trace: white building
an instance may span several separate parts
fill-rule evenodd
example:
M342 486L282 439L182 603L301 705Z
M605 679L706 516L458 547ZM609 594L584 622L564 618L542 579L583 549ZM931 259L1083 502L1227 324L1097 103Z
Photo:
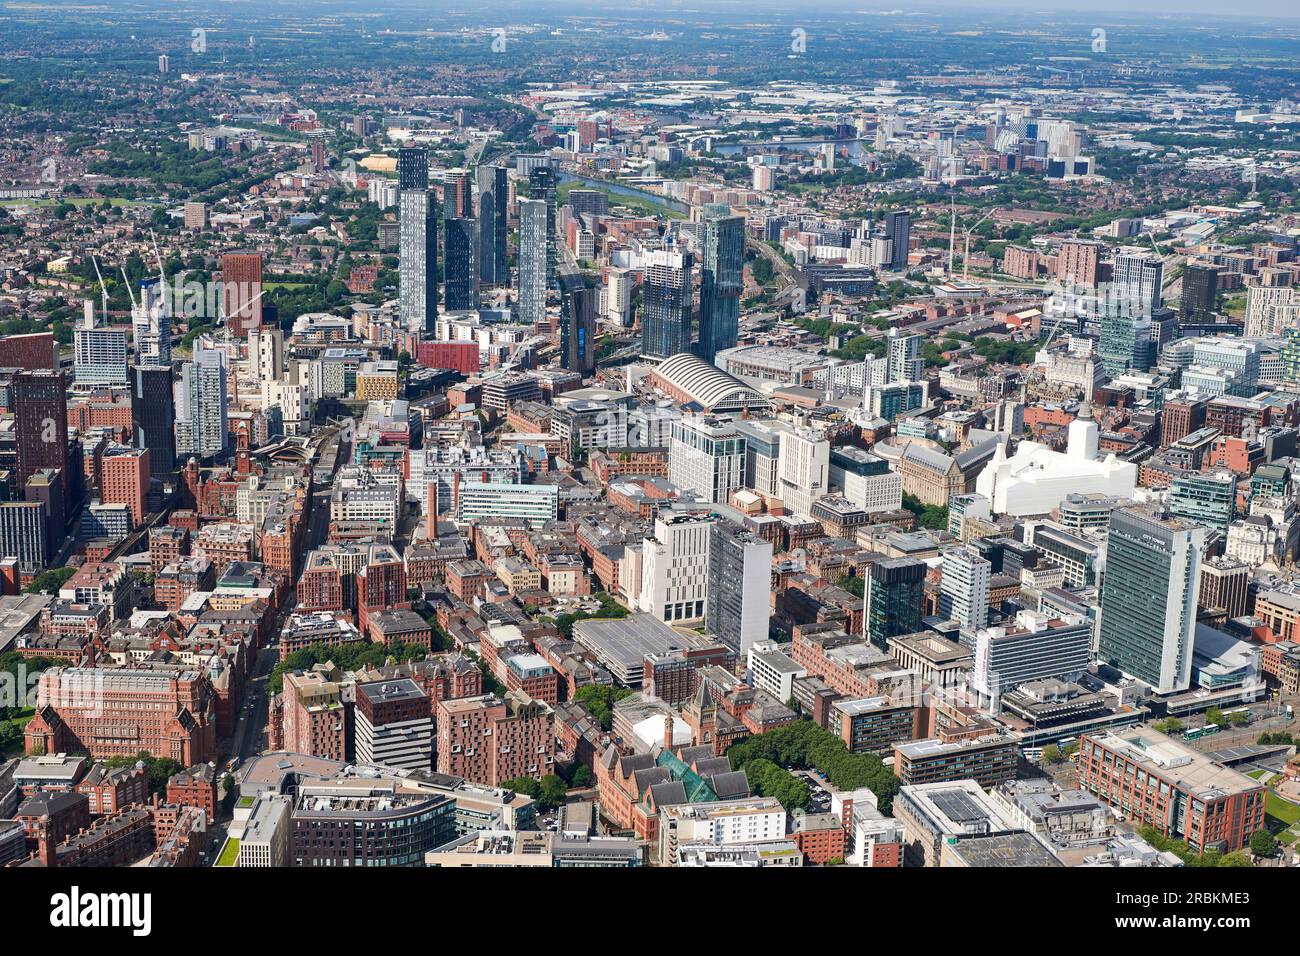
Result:
M800 428L792 431L782 431L779 437L778 480L778 496L799 517L807 519L814 501L829 491L829 468L830 444L821 431L808 428Z
M680 487L696 492L702 500L715 503L726 503L734 492L744 486L745 470L745 440L727 420L709 418L686 418L673 422L669 450L669 480Z
M1103 460L1097 460L1098 432L1095 422L1080 417L1069 425L1067 451L1062 454L1036 442L1021 441L1014 456L1006 457L1006 442L999 443L993 457L976 479L976 492L991 501L993 513L1020 516L1048 514L1070 494L1096 494L1117 498L1132 498L1137 482L1137 466L1131 463L1121 461L1112 453Z
M666 623L694 623L703 619L707 600L710 534L717 517L706 514L666 514L656 518L653 537L644 539L641 549L642 574L638 602L641 610Z
M986 626L989 618L989 600L991 585L992 563L967 549L953 549L943 552L941 565L940 612L945 617L957 621L963 634L972 633Z

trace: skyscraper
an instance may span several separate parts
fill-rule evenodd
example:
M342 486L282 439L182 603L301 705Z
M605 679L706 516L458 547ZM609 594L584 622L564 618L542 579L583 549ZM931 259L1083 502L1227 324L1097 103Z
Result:
M136 365L169 364L171 360L171 320L161 281L141 283L139 299L132 309L132 326Z
M910 211L892 211L887 214L885 235L891 242L891 271L903 271L907 269L910 244Z
M887 381L891 383L898 382L920 382L923 378L924 361L921 355L922 336L918 335L903 335L895 328L889 331L888 344Z
M771 543L729 522L719 520L711 527L708 558L708 583L705 618L707 635L729 647L743 658L752 644L767 639L769 629L773 548Z
M557 175L555 169L549 165L535 167L531 172L529 179L529 199L544 201L547 211L546 222L546 288L554 288L556 284L557 241L556 230L557 202Z
M227 379L226 354L223 350L202 348L201 340L196 340L192 360L181 365L181 375L175 386L176 447L177 453L205 458L224 453L228 443L227 406Z
M444 222L445 231L444 254L444 306L449 311L473 310L478 308L477 273L475 258L476 247L475 222L469 218L446 218Z
M1113 265L1113 284L1117 303L1122 310L1141 317L1150 317L1162 305L1163 262L1157 257L1144 252L1116 255Z
M1217 302L1218 280L1219 270L1217 266L1202 262L1191 262L1184 267L1181 282L1181 294L1178 317L1181 322L1204 321L1215 309Z
M443 196L443 213L446 218L473 218L471 200L470 173L465 170L452 170L447 172L444 179Z
M509 277L507 254L508 191L506 169L499 166L481 166L477 168L476 175L478 186L478 265L480 282L485 285L499 286L508 285Z
M924 582L927 566L924 561L910 558L896 558L876 562L870 565L866 584L864 621L865 637L880 649L886 649L888 638L920 630L924 591Z
M564 292L562 301L561 340L561 363L564 368L586 374L595 370L594 345L596 329L597 292L580 285Z
M712 363L719 351L736 346L738 339L739 302L743 286L744 242L744 217L728 215L729 206L709 203L705 208L702 240L699 356Z
M940 598L940 612L944 617L959 622L962 643L973 646L974 633L987 626L989 617L989 598L991 586L992 564L973 552L963 549L952 549L942 554Z
M67 397L62 373L44 370L32 370L18 373L13 379L13 397L17 451L16 489L20 498L28 480L39 468L66 469L68 455L67 419Z
M537 199L520 199L519 260L518 280L519 288L519 321L536 327L545 324L546 315L547 267L547 209L545 201Z
M1107 567L1102 589L1099 654L1106 662L1150 685L1159 694L1185 691L1190 685L1202 552L1206 536L1206 529L1180 519L1165 519L1145 510L1123 509L1113 512L1108 537Z
M398 152L399 221L400 227L399 254L399 303L401 319L408 331L434 333L436 326L437 302L437 220L436 207L428 187L428 155L425 147L403 147Z
M137 365L133 370L132 404L135 445L150 451L151 473L164 479L176 472L175 421L172 366L168 365Z
M249 331L261 327L263 317L262 294L262 258L260 253L229 253L222 256L222 308L232 335L246 337Z
M83 318L74 331L74 386L81 389L92 389L112 387L125 387L129 380L128 371L127 338L125 330L98 324L93 301L86 300Z
M648 258L642 301L642 352L649 358L664 358L691 350L692 304L692 277L693 259L692 254L669 249L653 251Z

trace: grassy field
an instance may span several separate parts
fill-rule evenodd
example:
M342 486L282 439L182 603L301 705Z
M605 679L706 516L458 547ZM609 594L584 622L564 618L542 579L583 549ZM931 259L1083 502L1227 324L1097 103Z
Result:
M239 852L240 841L230 837L225 844L217 861L216 866L221 867L229 867L234 866Z

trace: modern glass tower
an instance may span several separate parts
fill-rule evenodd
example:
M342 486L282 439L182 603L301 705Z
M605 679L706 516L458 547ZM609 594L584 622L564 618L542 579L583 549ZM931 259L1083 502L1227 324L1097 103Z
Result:
M1162 695L1187 690L1190 686L1202 550L1205 544L1206 529L1181 519L1167 519L1140 509L1121 509L1113 513L1108 538L1107 567L1102 589L1099 649L1100 657L1123 672L1141 680Z
M692 279L693 259L692 254L673 250L658 250L650 254L647 262L642 300L642 352L649 358L665 358L691 350L692 309Z
M132 393L134 436L135 446L150 450L150 472L157 476L172 475L176 470L176 452L174 428L175 417L173 387L173 373L171 365L137 365L132 369L133 383Z
M545 200L535 199L520 200L519 257L519 321L535 326L544 324L546 316L547 268L547 208Z
M402 321L409 331L432 333L436 327L437 301L437 219L436 204L429 190L428 159L427 149L420 147L402 147L398 154L399 220L400 228L399 251L399 304Z
M445 235L444 246L444 306L449 311L474 310L478 308L478 288L476 262L476 237L475 220L468 218L449 218L444 220Z
M556 288L556 266L557 258L556 235L557 197L557 173L550 165L535 167L530 173L529 199L544 201L547 210L546 225L546 259L547 265L546 288Z
M729 205L710 204L705 207L702 242L699 356L712 364L719 351L734 347L738 340L739 301L743 289L744 233L745 223L743 217L729 215Z
M907 270L910 244L910 211L892 211L887 214L885 237L890 240L891 252L891 271L903 271Z
M595 370L594 347L596 329L597 291L580 285L564 292L562 302L561 343L561 363L564 368L586 374Z
M478 265L480 283L485 285L502 286L508 285L509 277L507 254L508 187L506 168L498 166L478 166L476 173L478 188Z
M920 631L924 591L924 582L927 566L924 561L906 558L895 558L870 564L865 593L865 637L882 650L886 650L888 638Z

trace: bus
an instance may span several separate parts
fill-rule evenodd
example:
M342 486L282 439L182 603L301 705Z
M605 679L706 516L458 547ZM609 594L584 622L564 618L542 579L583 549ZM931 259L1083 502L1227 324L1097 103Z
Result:
M1219 725L1211 723L1199 728L1189 729L1183 733L1183 739L1189 741L1217 734L1220 730Z

